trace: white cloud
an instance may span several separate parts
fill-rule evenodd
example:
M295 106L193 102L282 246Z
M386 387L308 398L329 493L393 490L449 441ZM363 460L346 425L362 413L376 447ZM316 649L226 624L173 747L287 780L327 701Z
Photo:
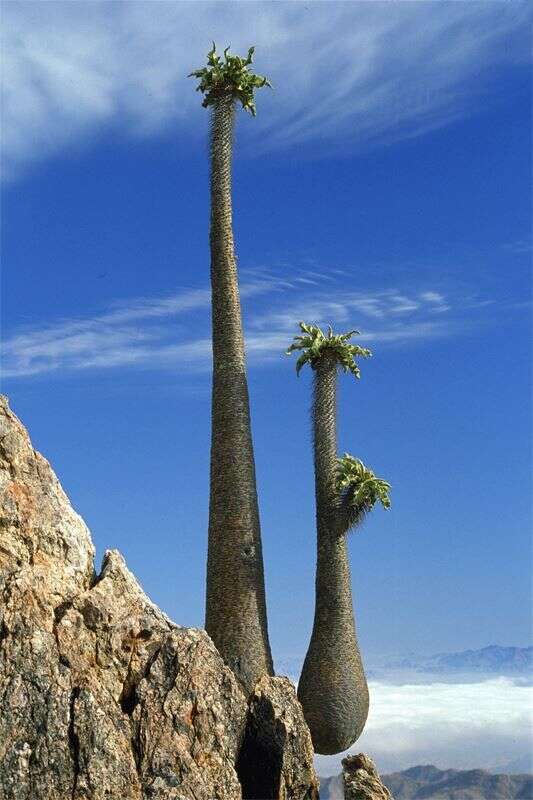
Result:
M256 44L257 69L270 75L276 90L261 92L259 119L242 127L249 152L308 142L319 143L324 153L333 141L346 147L417 135L484 105L494 67L528 59L528 26L532 13L527 3L405 3L387 4L359 2L348 3L138 2L12 2L3 7L3 174L13 178L28 163L84 142L111 126L127 135L146 136L170 126L177 132L206 130L198 96L187 74L202 64L211 39L243 53L250 43Z
M470 769L475 768L493 768L531 752L531 712L533 697L532 687L505 677L475 683L440 683L409 685L392 685L370 681L371 707L366 730L350 752L366 752L374 759L381 773L404 769L413 765L430 763L442 768ZM339 773L341 760L345 754L329 757L317 756L318 773L325 776Z
M25 329L6 337L2 349L2 374L3 378L26 377L40 374L99 368L134 367L148 369L165 369L178 364L190 370L209 370L211 362L211 344L205 335L210 297L209 288L197 288L162 297L134 299L128 303L116 303L98 315L83 319L60 320L54 323ZM303 319L325 327L329 322L339 329L360 323L361 333L357 340L366 344L406 342L453 335L457 328L455 323L444 324L431 318L435 299L423 300L424 293L410 294L390 290L350 294L338 278L304 270L303 275L309 283L301 284L301 276L297 271L291 279L277 277L263 270L249 271L242 281L241 296L246 299L245 321L247 357L251 365L265 364L279 358L298 331L297 322ZM268 294L268 312L259 300Z
M440 304L444 302L444 298L440 293L432 291L421 292L420 297L421 299L431 303Z

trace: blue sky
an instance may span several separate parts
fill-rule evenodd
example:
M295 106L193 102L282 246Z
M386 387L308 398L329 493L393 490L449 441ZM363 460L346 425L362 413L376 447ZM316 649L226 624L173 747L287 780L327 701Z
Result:
M118 546L148 593L180 624L203 625L207 517L210 393L207 113L186 74L203 63L212 38L238 53L255 43L257 71L271 76L275 90L257 92L258 119L238 114L234 172L235 231L240 271L272 644L277 660L304 655L313 621L314 501L309 426L311 374L295 378L294 361L283 355L300 319L345 329L356 326L375 357L362 365L362 380L340 379L339 449L359 456L393 484L391 512L377 510L350 542L358 630L364 655L452 650L492 643L530 645L530 509L531 99L529 55L530 8L522 3L275 3L11 3L4 5L4 84L2 301L3 337L2 387L92 531L98 551Z

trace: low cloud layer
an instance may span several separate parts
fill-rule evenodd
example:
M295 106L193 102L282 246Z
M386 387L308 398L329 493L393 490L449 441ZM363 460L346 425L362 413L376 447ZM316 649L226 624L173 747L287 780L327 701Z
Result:
M391 685L380 682L370 682L371 708L366 730L351 751L369 753L382 773L403 769L419 764L433 764L438 767L462 769L481 768L493 769L525 756L532 749L531 727L532 687L504 676L476 683L436 683L415 685ZM337 756L317 757L317 768L320 775L326 776L340 773L340 761L345 754Z
M380 3L292 3L194 2L158 3L155 14L153 2L21 2L13 0L3 8L3 174L14 180L31 162L86 143L103 131L118 127L127 136L149 136L172 127L177 134L205 129L199 99L187 74L203 63L212 38L222 46L231 44L233 52L244 52L250 44L256 45L257 69L270 75L275 91L262 90L258 120L243 126L243 139L250 153L308 143L325 155L333 142L346 148L415 136L486 107L491 82L500 67L525 62L529 57L529 24L532 8L526 3L395 3L384 8Z

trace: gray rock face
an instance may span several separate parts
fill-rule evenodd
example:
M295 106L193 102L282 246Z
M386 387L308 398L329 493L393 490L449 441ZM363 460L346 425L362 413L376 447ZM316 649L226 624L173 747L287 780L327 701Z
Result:
M311 739L292 685L286 678L263 678L248 701L204 630L177 627L147 598L117 551L107 551L99 576L94 573L94 549L88 529L72 508L48 462L33 450L27 432L0 395L0 797L4 800L229 800L254 797L253 780L268 788L263 800L316 800L318 783L313 768Z

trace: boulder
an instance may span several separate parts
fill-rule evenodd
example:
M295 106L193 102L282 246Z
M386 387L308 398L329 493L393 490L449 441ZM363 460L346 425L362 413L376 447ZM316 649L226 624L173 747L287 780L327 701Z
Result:
M363 754L359 754L346 757L342 762L343 770L344 792L345 800L394 800L386 786L382 783L375 766L374 762L367 756Z

